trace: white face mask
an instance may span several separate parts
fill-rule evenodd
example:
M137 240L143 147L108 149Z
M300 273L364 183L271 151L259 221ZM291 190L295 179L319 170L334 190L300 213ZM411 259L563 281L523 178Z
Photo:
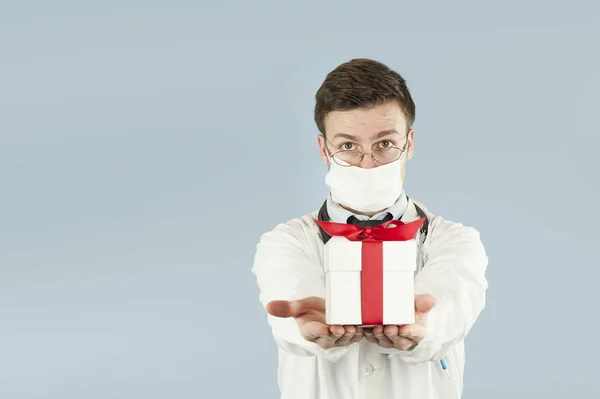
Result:
M330 188L333 201L360 212L374 212L385 209L393 205L402 193L403 184L401 172L402 157L393 162L373 168L362 168L355 166L344 167L338 164L330 158L330 169L326 177L326 183Z

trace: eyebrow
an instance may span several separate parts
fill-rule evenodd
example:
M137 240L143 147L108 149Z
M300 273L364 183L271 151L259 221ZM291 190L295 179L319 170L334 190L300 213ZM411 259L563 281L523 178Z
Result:
M374 140L393 134L398 134L397 130L393 129L388 130L382 131L372 136L371 139ZM359 138L356 136L344 133L336 133L333 137L332 139L341 138L345 138L350 140L359 141Z

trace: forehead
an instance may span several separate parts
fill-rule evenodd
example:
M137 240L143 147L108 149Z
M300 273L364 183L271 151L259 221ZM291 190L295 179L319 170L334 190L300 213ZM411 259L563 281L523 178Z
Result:
M331 137L338 133L344 133L366 139L379 132L389 130L396 130L400 133L406 129L406 119L398 103L394 101L367 108L361 108L345 111L331 111L325 118L325 129L327 137Z

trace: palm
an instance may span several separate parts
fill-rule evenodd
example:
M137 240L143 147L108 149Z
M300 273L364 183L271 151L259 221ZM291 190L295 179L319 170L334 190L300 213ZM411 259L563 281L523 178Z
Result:
M328 348L344 346L358 341L362 338L363 330L359 327L351 326L327 325L325 317L325 299L316 297L311 297L296 301L272 301L267 304L267 312L273 316L285 318L294 317L300 329L302 335L306 340L317 343L323 348Z
M301 334L306 340L317 343L323 348L341 347L361 340L364 332L369 341L376 343L384 347L408 350L416 346L424 338L428 313L435 304L435 298L431 295L425 294L415 296L415 323L401 326L394 325L378 326L365 330L361 327L353 326L327 325L325 315L325 299L316 297L310 297L295 301L273 301L268 303L266 308L268 313L275 317L286 318L293 317L298 324Z
M435 299L432 295L426 294L415 296L415 323L401 326L395 325L378 326L367 332L367 339L371 342L377 343L382 346L388 348L395 348L401 350L409 350L413 348L424 338L426 331L426 326L428 313L435 305Z

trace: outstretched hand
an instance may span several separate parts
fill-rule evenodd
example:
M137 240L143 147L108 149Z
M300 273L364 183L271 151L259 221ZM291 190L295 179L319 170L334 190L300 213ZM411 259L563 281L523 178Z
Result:
M363 328L355 326L327 325L325 322L325 299L317 297L310 297L294 301L273 301L268 303L266 307L267 312L273 316L283 318L293 317L299 325L302 336L308 341L318 344L321 348L326 349L345 346L360 341L363 336Z
M406 325L393 325L377 326L365 329L357 326L326 325L325 320L325 299L317 297L310 297L294 301L273 301L268 303L266 307L267 312L273 316L284 318L293 317L299 325L302 336L308 341L317 343L320 347L325 349L345 346L360 341L364 335L368 341L376 343L385 348L395 348L399 350L411 350L421 342L425 336L428 312L436 305L435 297L429 294L415 295L415 323Z
M365 330L365 336L368 341L376 343L385 348L393 348L404 351L411 350L419 344L425 336L426 332L426 324L429 311L435 306L436 300L432 295L427 294L415 295L415 323L400 326L394 325L378 326Z

